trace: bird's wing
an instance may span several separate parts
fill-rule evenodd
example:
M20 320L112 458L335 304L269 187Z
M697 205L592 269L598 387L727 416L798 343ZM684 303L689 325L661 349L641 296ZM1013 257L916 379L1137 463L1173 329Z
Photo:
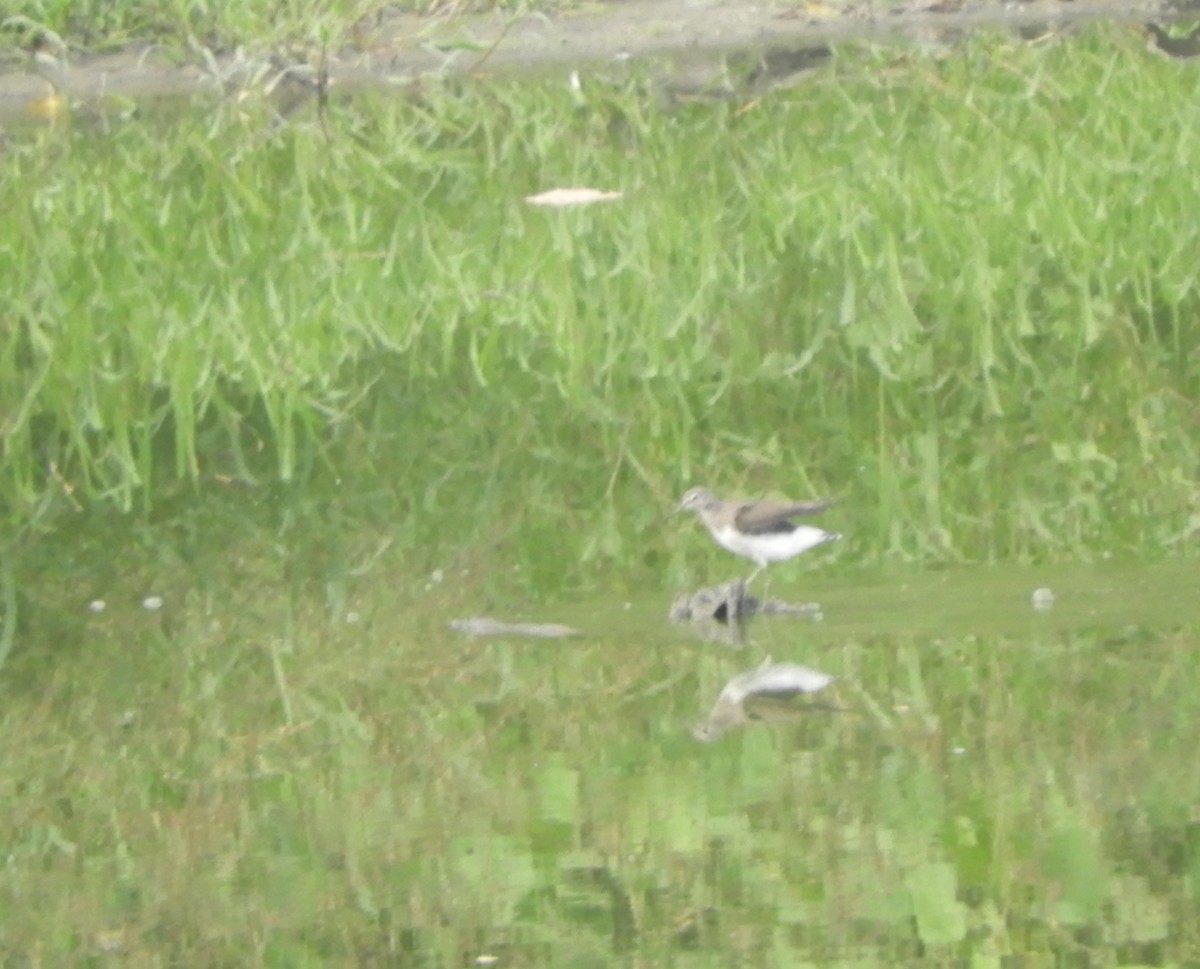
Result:
M832 702L804 695L804 700L796 699L802 694L796 694L789 696L778 696L768 695L749 697L742 706L745 721L790 721L818 712L847 712L847 708Z
M757 501L741 503L735 514L735 522L739 530L750 534L768 532L776 529L782 525L787 525L792 517L819 513L833 504L834 498L806 502L784 501Z
M800 693L810 693L818 691L829 685L835 678L822 672L790 663L773 663L764 666L750 675L747 682L743 684L744 695L748 697L757 696L788 696Z

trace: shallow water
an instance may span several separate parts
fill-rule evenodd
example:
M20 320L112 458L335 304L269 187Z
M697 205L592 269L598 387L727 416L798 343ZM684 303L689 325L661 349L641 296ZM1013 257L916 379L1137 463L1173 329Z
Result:
M507 932L538 932L550 925L561 933L546 964L623 951L684 964L724 964L735 956L761 966L828 960L880 963L919 958L953 962L1080 953L1128 961L1183 952L1188 898L1200 882L1200 844L1194 836L1196 780L1187 765L1199 736L1193 713L1197 623L1192 562L1086 568L981 569L805 582L826 609L824 621L762 620L749 630L749 647L736 653L668 634L647 603L630 604L595 642L539 651L529 666L524 716L527 735L504 772L517 771L516 789L537 790L524 821L548 840L501 844L487 889L513 906L500 936L530 956ZM685 729L703 714L728 676L756 665L766 652L845 677L835 689L844 713L812 712L729 735L711 746L694 744ZM1034 612L1029 594L1042 585L1056 591L1053 610ZM554 616L586 628L605 613L583 608ZM514 891L505 871L537 872ZM496 647L513 661L520 646Z
M2 891L32 917L5 930L12 946L40 945L54 922L59 955L115 951L208 964L264 941L263 961L403 959L409 965L606 965L621 959L677 965L936 962L998 964L1005 956L1169 963L1187 952L1191 901L1200 884L1195 748L1200 741L1194 563L966 569L825 577L795 567L775 569L770 595L821 602L824 619L768 618L749 625L741 649L703 641L665 619L669 590L649 590L635 601L485 602L435 583L419 595L399 593L386 568L333 595L271 575L271 559L230 558L226 573L167 591L162 609L150 610L132 587L96 614L72 594L73 621L26 617L49 636L11 660L3 707L7 736L1 798L14 818ZM839 712L801 710L700 745L690 735L726 680L770 655L833 673ZM566 640L461 636L447 628L451 614L569 623L584 635ZM1035 612L1029 596L1039 586L1055 591L1054 608ZM77 572L79 591L97 578Z
M1110 624L1132 623L1168 626L1200 619L1200 605L1191 597L1197 582L1196 564L1186 558L1144 564L1134 563L968 566L924 571L913 568L869 571L833 578L785 564L768 569L752 582L749 593L798 604L809 603L819 606L821 619L815 623L802 617L769 617L750 624L751 638L769 640L796 632L812 643L853 636L892 635L1018 634ZM638 599L596 603L576 608L565 621L595 631L644 629L662 619L662 591ZM1049 608L1039 610L1031 600L1038 589L1049 589L1054 598ZM715 581L728 581L739 576L722 572Z

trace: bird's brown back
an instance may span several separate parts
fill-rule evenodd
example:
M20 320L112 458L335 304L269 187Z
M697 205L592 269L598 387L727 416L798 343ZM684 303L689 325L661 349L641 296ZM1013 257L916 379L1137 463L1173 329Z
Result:
M834 498L805 502L783 501L753 501L741 503L735 514L735 522L738 529L747 534L768 533L791 524L790 519L797 516L816 514L824 510L834 503Z

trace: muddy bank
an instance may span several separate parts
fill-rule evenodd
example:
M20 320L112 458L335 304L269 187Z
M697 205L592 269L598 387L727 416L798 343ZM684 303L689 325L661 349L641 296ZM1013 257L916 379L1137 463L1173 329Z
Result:
M292 52L287 59L276 54L239 52L217 57L198 51L193 63L180 64L155 47L99 56L43 57L38 61L0 63L0 118L47 113L44 106L57 95L69 102L92 102L109 97L141 99L280 86L283 82L313 85L324 75L332 85L344 88L401 86L427 74L485 74L523 70L563 70L649 59L682 85L703 84L723 55L740 51L793 51L856 39L943 44L980 27L1011 29L1027 36L1069 29L1100 18L1136 23L1170 18L1174 5L1160 0L1084 0L1034 0L1017 4L987 0L908 3L886 9L880 4L857 2L836 8L680 0L619 0L583 12L531 13L516 17L492 13L453 18L394 15L356 25L340 52Z

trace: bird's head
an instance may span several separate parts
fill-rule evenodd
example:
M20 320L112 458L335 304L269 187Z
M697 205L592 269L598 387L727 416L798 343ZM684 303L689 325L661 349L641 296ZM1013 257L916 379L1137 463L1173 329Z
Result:
M683 496L678 510L685 511L701 512L712 509L718 506L719 502L709 490L703 487L694 487Z

